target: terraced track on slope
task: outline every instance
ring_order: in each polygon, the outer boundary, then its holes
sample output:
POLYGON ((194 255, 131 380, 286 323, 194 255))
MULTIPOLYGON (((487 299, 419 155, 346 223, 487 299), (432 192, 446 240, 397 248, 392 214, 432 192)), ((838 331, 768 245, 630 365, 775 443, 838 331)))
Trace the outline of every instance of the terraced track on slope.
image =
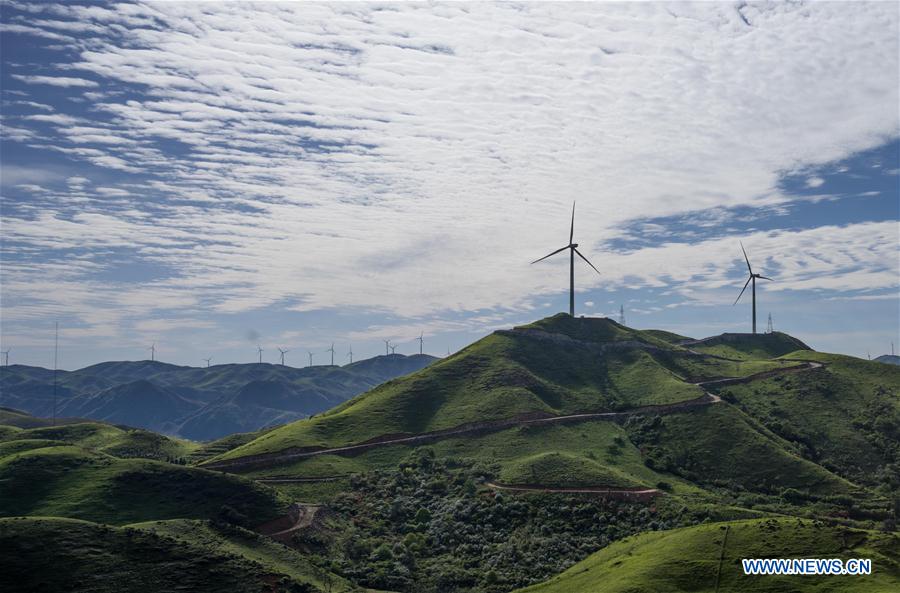
MULTIPOLYGON (((237 472, 253 470, 274 466, 297 460, 321 455, 358 453, 378 447, 394 445, 416 445, 458 436, 494 432, 518 426, 573 423, 594 420, 614 420, 636 415, 656 415, 678 413, 695 407, 716 404, 722 401, 717 395, 707 392, 703 396, 690 400, 669 404, 643 406, 615 412, 593 412, 556 416, 540 414, 529 414, 501 420, 471 423, 447 429, 411 435, 385 435, 356 444, 333 448, 309 447, 202 464, 202 468, 227 472, 237 472)), ((780 374, 793 373, 824 367, 822 362, 804 361, 798 365, 765 371, 743 377, 715 379, 693 383, 703 388, 743 383, 767 378, 780 374)))

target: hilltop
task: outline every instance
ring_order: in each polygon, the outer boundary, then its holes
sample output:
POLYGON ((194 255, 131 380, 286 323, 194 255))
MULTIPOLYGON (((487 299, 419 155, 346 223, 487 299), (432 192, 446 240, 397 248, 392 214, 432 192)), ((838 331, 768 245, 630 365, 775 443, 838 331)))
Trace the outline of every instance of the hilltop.
MULTIPOLYGON (((102 363, 74 371, 57 371, 57 415, 76 416, 139 427, 196 440, 216 439, 233 433, 252 431, 271 425, 285 423, 319 413, 392 378, 423 368, 437 359, 427 355, 407 356, 396 354, 358 361, 344 366, 314 366, 300 369, 267 363, 218 365, 206 368, 184 367, 153 361, 118 361, 102 363)), ((19 365, 0 368, 0 386, 4 406, 47 417, 53 413, 53 370, 19 365)))
MULTIPOLYGON (((826 463, 808 452, 784 427, 765 422, 753 409, 723 401, 717 394, 732 396, 728 389, 755 389, 769 381, 805 381, 805 376, 844 375, 857 365, 873 365, 855 358, 850 367, 825 368, 803 342, 785 334, 728 334, 699 341, 663 332, 634 330, 610 320, 557 315, 528 325, 494 332, 454 355, 420 371, 388 382, 315 417, 282 426, 204 462, 206 467, 255 475, 309 479, 347 477, 353 473, 393 466, 412 450, 427 448, 442 456, 484 460, 496 464, 499 483, 556 487, 606 487, 652 489, 662 482, 673 492, 684 494, 725 484, 770 495, 791 487, 818 497, 856 491, 858 475, 845 466, 826 463)), ((877 467, 887 467, 890 454, 872 458, 877 467)), ((900 377, 889 376, 886 389, 898 389, 900 377)), ((844 416, 831 424, 849 427, 853 418, 844 416)))

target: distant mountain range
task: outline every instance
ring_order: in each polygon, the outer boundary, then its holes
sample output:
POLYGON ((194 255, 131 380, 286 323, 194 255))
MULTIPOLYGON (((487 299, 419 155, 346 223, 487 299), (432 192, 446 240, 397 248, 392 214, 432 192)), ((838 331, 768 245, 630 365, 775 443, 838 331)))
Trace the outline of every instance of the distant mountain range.
POLYGON ((887 364, 900 365, 900 356, 893 355, 889 355, 885 354, 877 357, 874 361, 883 363, 887 364))
MULTIPOLYGON (((218 365, 207 368, 185 367, 154 361, 123 361, 105 362, 74 371, 59 371, 57 375, 56 416, 61 417, 82 417, 147 429, 195 440, 208 440, 239 432, 246 432, 311 416, 333 407, 388 380, 422 369, 438 359, 432 356, 391 354, 363 360, 344 366, 316 366, 300 368, 264 363, 218 365)), ((0 369, 0 405, 47 417, 53 414, 54 398, 53 371, 39 367, 11 365, 0 369)))

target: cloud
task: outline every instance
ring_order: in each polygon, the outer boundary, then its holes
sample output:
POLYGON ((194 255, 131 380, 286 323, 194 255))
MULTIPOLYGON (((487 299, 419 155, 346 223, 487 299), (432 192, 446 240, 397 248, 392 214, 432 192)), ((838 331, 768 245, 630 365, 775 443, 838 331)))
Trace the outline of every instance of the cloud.
MULTIPOLYGON (((689 299, 714 298, 739 275, 740 254, 726 228, 735 207, 778 208, 794 198, 777 189, 780 176, 829 163, 897 137, 897 10, 888 3, 771 4, 736 9, 728 4, 398 4, 385 11, 376 5, 136 3, 101 6, 30 4, 21 23, 51 34, 73 35, 58 74, 84 73, 92 79, 16 73, 12 77, 33 84, 93 88, 89 108, 61 102, 54 112, 10 119, 23 133, 9 138, 75 160, 101 188, 87 196, 86 183, 61 184, 39 212, 22 205, 4 212, 5 262, 6 320, 63 307, 84 312, 99 329, 150 310, 204 311, 227 316, 280 304, 299 312, 363 308, 406 319, 503 309, 527 312, 566 288, 566 261, 528 262, 566 243, 571 201, 577 199, 576 239, 603 273, 602 279, 578 270, 579 287, 667 287, 689 299), (644 224, 659 244, 635 251, 611 253, 604 248, 636 219, 694 214, 714 236, 701 241, 644 224), (173 271, 171 277, 151 285, 108 280, 111 255, 173 271), (67 269, 37 270, 32 254, 77 254, 78 263, 67 269), (58 297, 44 294, 57 279, 71 290, 58 297), (97 172, 132 183, 108 181, 97 172)), ((863 224, 749 233, 745 240, 760 268, 778 275, 770 290, 852 290, 896 286, 896 223, 863 224)))
POLYGON ((30 84, 43 84, 62 87, 95 87, 99 85, 96 81, 80 78, 56 76, 29 75, 11 74, 12 78, 23 81, 30 84))
POLYGON ((819 187, 825 183, 825 180, 820 177, 814 177, 816 176, 807 178, 805 183, 807 188, 815 188, 819 187))

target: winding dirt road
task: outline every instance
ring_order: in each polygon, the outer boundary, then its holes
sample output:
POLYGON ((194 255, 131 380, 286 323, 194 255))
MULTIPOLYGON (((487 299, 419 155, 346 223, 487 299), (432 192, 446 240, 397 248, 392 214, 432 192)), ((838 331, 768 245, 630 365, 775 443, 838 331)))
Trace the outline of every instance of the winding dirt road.
MULTIPOLYGON (((614 420, 636 415, 676 413, 696 407, 722 403, 720 397, 705 390, 709 387, 745 383, 781 374, 794 373, 824 367, 822 363, 811 361, 802 361, 798 365, 765 371, 742 377, 728 377, 692 383, 703 388, 705 393, 697 398, 676 403, 643 406, 615 412, 591 412, 554 416, 521 416, 505 419, 466 424, 447 429, 411 435, 395 435, 379 437, 355 444, 330 448, 316 448, 288 449, 277 453, 257 455, 209 463, 200 466, 206 469, 235 472, 259 469, 297 460, 323 455, 361 452, 378 447, 397 445, 421 444, 458 436, 495 432, 517 426, 534 426, 573 423, 592 420, 614 420)), ((287 478, 273 478, 268 481, 294 481, 287 478)))

